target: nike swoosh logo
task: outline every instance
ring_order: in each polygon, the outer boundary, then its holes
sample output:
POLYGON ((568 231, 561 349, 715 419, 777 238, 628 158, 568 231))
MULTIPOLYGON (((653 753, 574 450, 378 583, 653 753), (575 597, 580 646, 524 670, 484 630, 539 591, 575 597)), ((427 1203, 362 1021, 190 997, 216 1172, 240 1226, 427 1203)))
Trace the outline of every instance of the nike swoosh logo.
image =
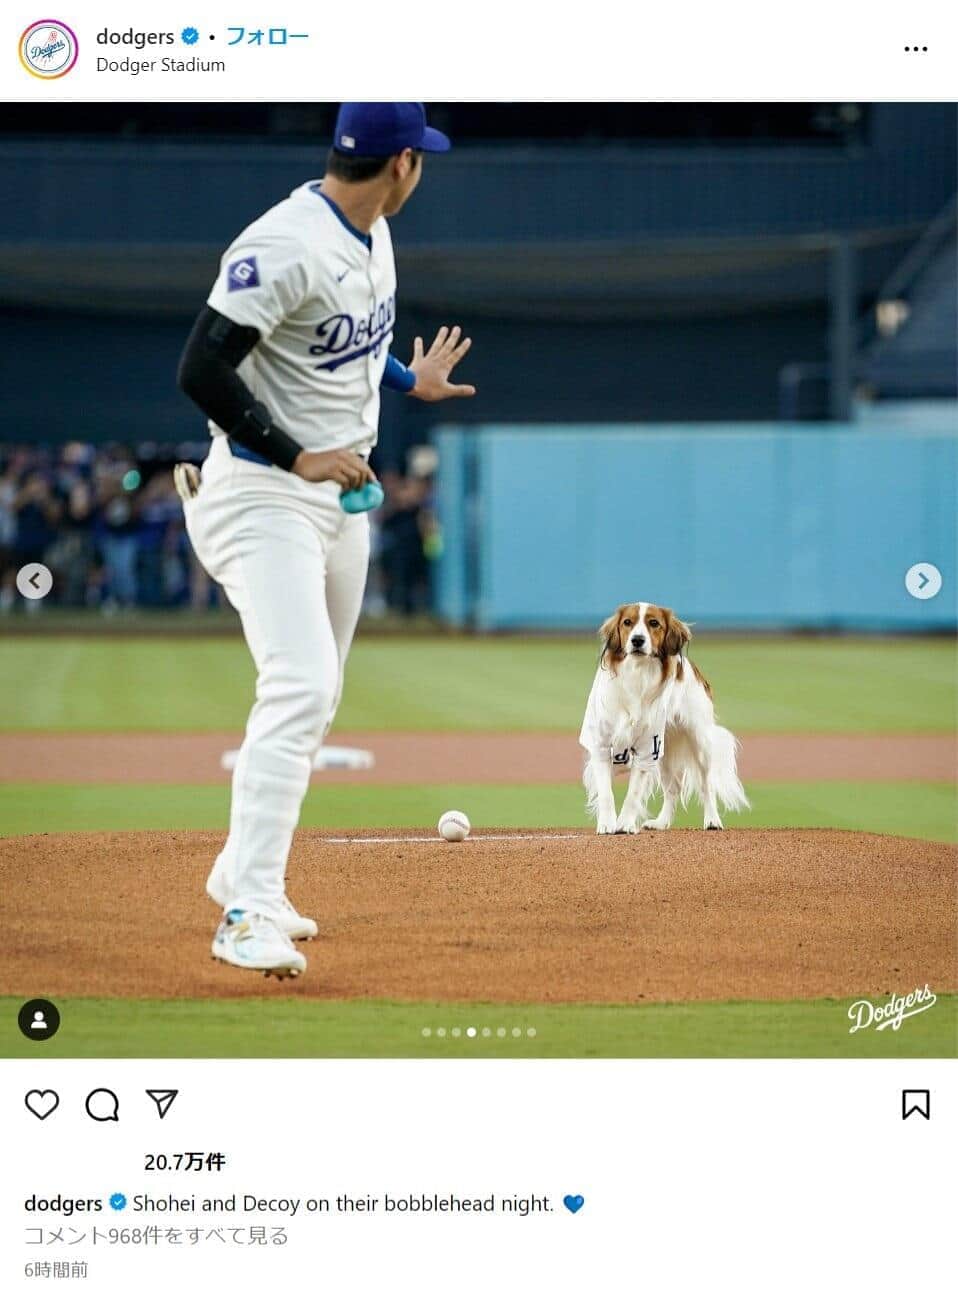
POLYGON ((336 277, 337 281, 341 283, 345 277, 349 272, 350 268, 347 268, 342 274, 336 277))

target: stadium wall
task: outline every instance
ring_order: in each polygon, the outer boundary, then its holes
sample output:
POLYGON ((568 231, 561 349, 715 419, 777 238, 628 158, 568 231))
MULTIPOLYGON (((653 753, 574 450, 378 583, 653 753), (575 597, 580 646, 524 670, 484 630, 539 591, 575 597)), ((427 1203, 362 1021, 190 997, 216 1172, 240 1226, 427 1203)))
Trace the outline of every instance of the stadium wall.
POLYGON ((629 599, 657 600, 713 627, 911 631, 954 629, 956 619, 955 586, 948 583, 934 600, 920 601, 907 594, 902 580, 910 564, 928 560, 949 574, 956 551, 957 426, 953 417, 946 427, 779 426, 767 424, 445 428, 436 436, 439 453, 438 505, 445 547, 437 572, 437 612, 451 624, 489 630, 595 628, 614 606, 629 599))

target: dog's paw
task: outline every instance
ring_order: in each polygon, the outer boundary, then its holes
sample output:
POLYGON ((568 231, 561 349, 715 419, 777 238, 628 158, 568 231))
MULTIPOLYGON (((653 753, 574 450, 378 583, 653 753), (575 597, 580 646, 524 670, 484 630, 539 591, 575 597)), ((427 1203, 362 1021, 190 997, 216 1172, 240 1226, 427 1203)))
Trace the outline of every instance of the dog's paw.
POLYGON ((664 831, 669 829, 672 821, 661 816, 644 821, 643 825, 643 829, 658 831, 664 831))
POLYGON ((636 834, 638 829, 636 817, 632 816, 620 815, 615 825, 615 834, 636 834))
POLYGON ((717 817, 711 821, 705 821, 705 831, 719 831, 724 830, 724 826, 721 820, 717 817))
POLYGON ((614 834, 616 830, 616 822, 610 819, 600 819, 597 824, 597 833, 603 835, 614 834))

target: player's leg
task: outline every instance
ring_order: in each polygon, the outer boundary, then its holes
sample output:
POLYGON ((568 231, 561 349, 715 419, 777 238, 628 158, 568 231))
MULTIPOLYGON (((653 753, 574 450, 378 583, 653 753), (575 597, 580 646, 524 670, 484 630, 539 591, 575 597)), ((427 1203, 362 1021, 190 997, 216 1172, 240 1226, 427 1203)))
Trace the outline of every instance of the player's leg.
POLYGON ((346 663, 361 609, 369 565, 370 539, 369 521, 366 515, 346 516, 338 538, 327 550, 326 579, 326 603, 337 650, 338 676, 333 703, 326 727, 326 733, 331 726, 342 695, 346 663))
POLYGON ((248 540, 233 567, 236 581, 227 585, 228 594, 238 610, 257 669, 256 698, 234 772, 230 835, 232 852, 229 906, 278 915, 283 903, 286 860, 311 772, 312 762, 334 705, 340 677, 338 653, 326 605, 325 582, 326 553, 321 539, 311 521, 281 505, 257 509, 248 540))
POLYGON ((237 583, 226 588, 240 614, 257 669, 256 697, 233 776, 229 840, 225 849, 225 932, 232 917, 267 916, 277 925, 284 937, 309 938, 318 930, 311 919, 299 917, 288 903, 285 890, 286 863, 309 779, 314 755, 324 733, 339 679, 338 655, 325 604, 324 579, 325 554, 320 536, 309 521, 281 506, 257 513, 260 538, 239 561, 237 583))
MULTIPOLYGON (((286 860, 311 770, 312 758, 324 732, 339 680, 338 654, 325 603, 325 535, 334 536, 341 515, 331 493, 328 511, 308 512, 273 488, 269 480, 242 473, 219 473, 207 483, 204 470, 204 488, 186 512, 191 539, 206 568, 223 585, 232 604, 237 608, 257 671, 257 695, 233 777, 230 835, 209 882, 210 893, 232 914, 269 919, 285 953, 303 969, 305 961, 288 942, 287 933, 302 939, 316 932, 315 924, 296 916, 284 897, 286 860)), ((238 965, 269 966, 258 960, 238 965)), ((216 954, 233 962, 230 951, 216 954)))
MULTIPOLYGON (((337 537, 325 548, 325 588, 326 606, 336 650, 336 677, 332 703, 327 714, 322 736, 329 731, 342 694, 345 665, 360 613, 369 560, 369 528, 367 516, 342 516, 342 526, 337 537)), ((207 892, 221 907, 231 893, 239 834, 238 824, 236 831, 232 830, 223 849, 217 858, 207 884, 207 892)), ((319 932, 312 918, 300 916, 285 897, 281 922, 292 939, 311 939, 319 932)), ((255 623, 246 632, 255 662, 265 652, 252 644, 258 636, 255 623)), ((245 762, 242 750, 238 760, 245 762)))
MULTIPOLYGON (((330 728, 342 694, 345 664, 360 614, 369 561, 369 528, 367 516, 339 516, 337 535, 325 547, 325 603, 336 652, 335 656, 324 657, 336 668, 332 702, 326 710, 322 732, 311 746, 309 757, 310 765, 317 749, 330 728)), ((241 823, 237 820, 236 831, 232 830, 211 874, 207 890, 221 904, 235 889, 235 865, 241 823)), ((286 933, 294 940, 313 939, 318 933, 318 927, 312 918, 300 915, 286 897, 285 888, 279 920, 286 933)), ((259 630, 255 624, 249 628, 248 637, 256 640, 259 630)), ((254 648, 251 641, 251 648, 256 662, 265 651, 254 648)), ((237 766, 246 762, 242 749, 237 766)))

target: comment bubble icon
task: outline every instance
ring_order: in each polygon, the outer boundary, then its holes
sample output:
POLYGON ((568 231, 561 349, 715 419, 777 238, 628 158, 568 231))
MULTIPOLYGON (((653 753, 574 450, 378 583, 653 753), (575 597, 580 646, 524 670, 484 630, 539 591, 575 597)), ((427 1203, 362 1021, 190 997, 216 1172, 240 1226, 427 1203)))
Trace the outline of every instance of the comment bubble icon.
POLYGON ((85 1109, 90 1118, 98 1122, 113 1121, 119 1121, 119 1101, 117 1096, 112 1090, 105 1088, 97 1088, 90 1092, 85 1099, 85 1109))

